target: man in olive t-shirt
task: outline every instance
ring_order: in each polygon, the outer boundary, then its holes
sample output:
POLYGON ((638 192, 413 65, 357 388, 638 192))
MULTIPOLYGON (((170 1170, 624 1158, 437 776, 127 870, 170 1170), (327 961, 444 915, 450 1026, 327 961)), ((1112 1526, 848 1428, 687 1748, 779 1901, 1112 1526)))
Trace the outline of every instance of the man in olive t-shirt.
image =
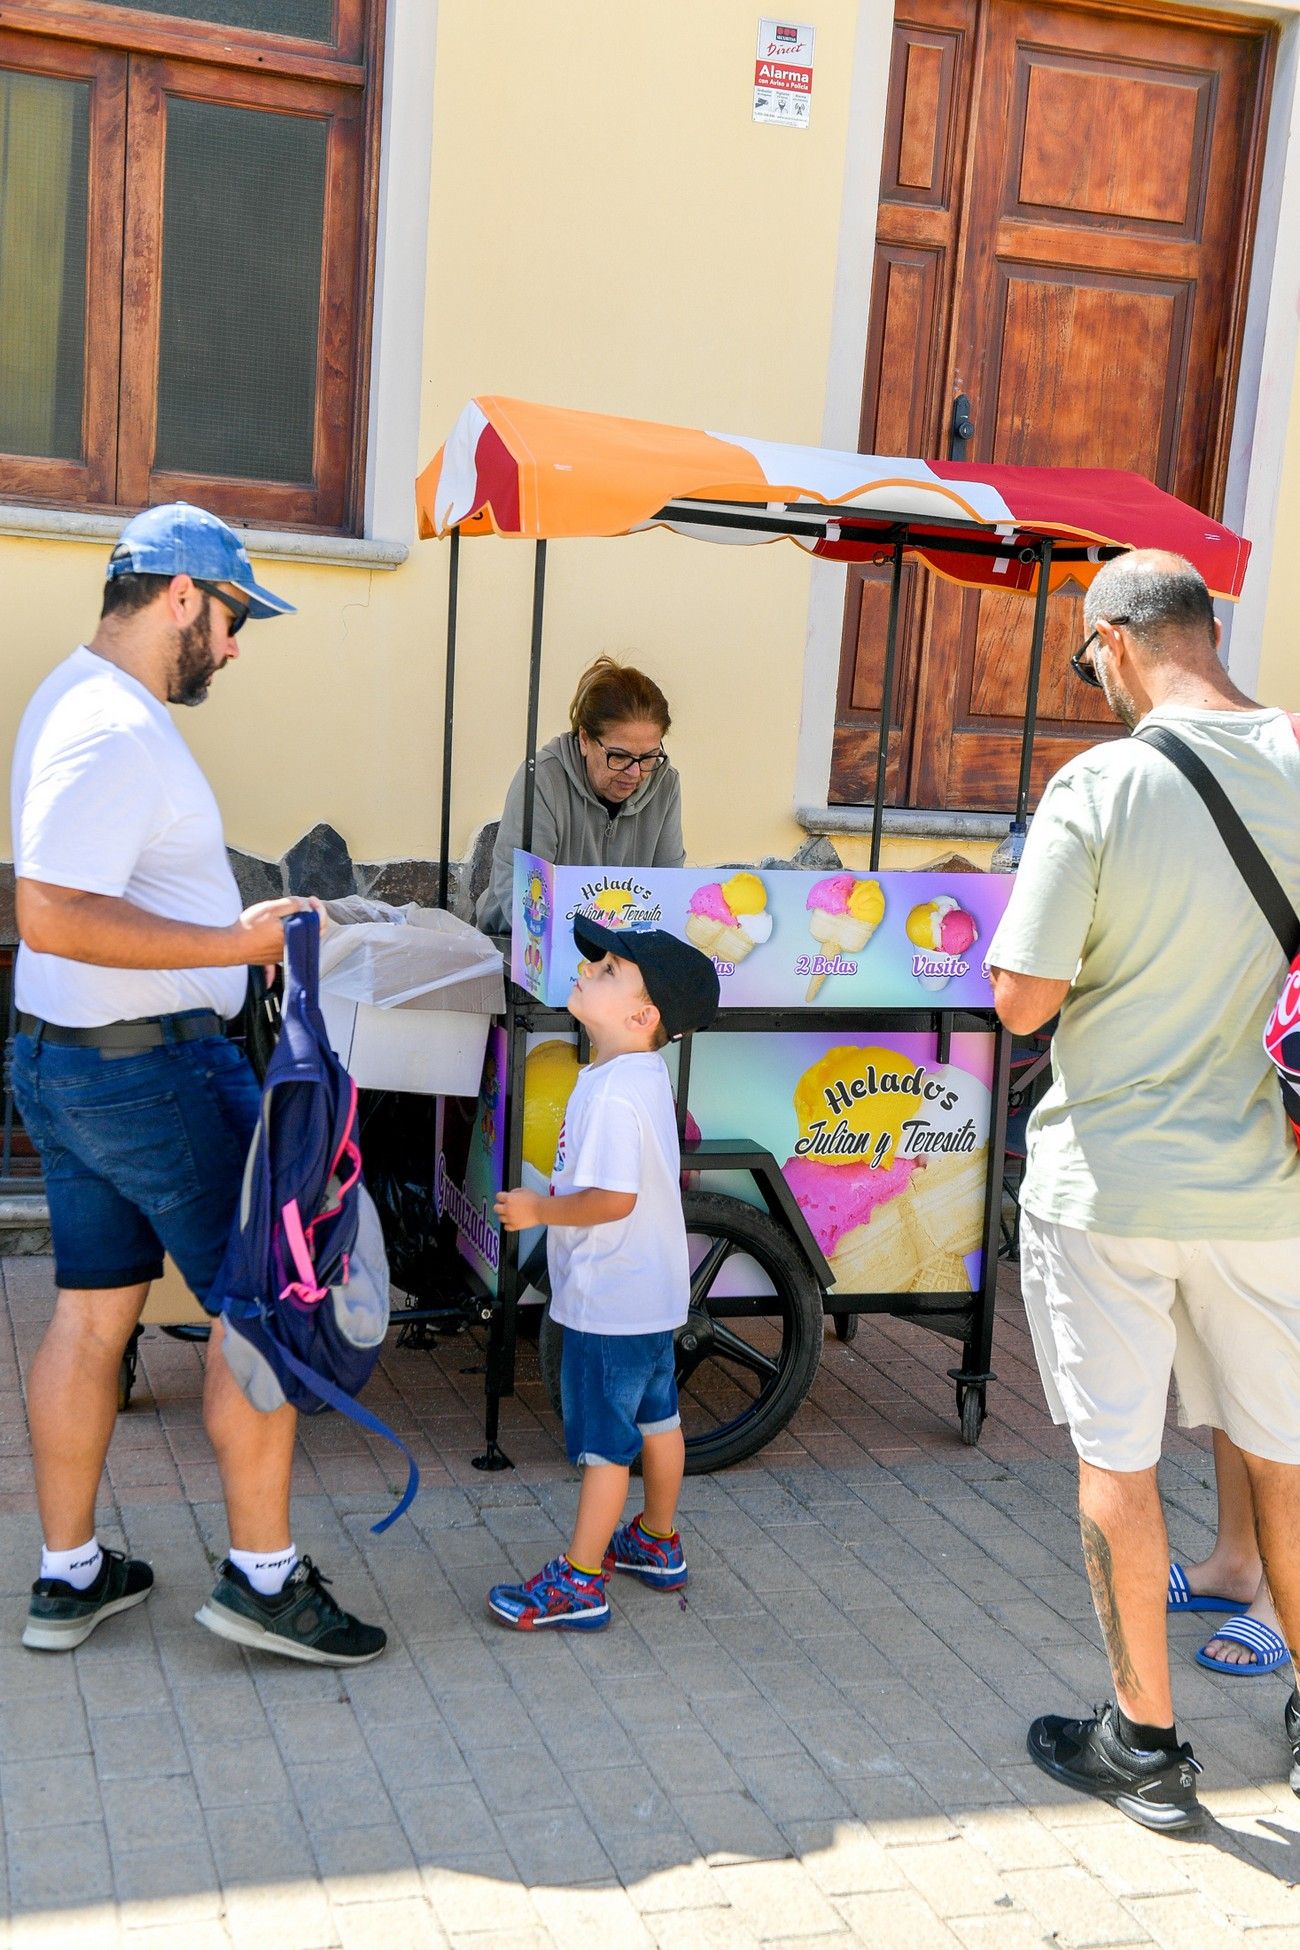
MULTIPOLYGON (((1051 1088, 1032 1119, 1023 1194, 1022 1285, 1036 1354, 1054 1420, 1068 1423, 1080 1461, 1080 1513, 1085 1559, 1117 1695, 1096 1720, 1038 1719, 1029 1732, 1030 1757, 1060 1781, 1110 1801, 1144 1825, 1177 1831, 1199 1821, 1191 1747, 1176 1742, 1164 1621, 1170 1559, 1156 1479, 1171 1368, 1177 1378, 1183 1420, 1222 1429, 1244 1455, 1268 1577, 1290 1646, 1300 1649, 1300 1165, 1260 1034, 1285 969, 1279 947, 1197 793, 1164 754, 1139 739, 1099 744, 1067 763, 1049 784, 1032 824, 1012 898, 989 950, 998 1014, 1013 1032, 1031 1033, 1058 1011, 1051 1088)), ((1296 905, 1300 907, 1300 748, 1286 714, 1258 706, 1234 687, 1218 658, 1219 630, 1205 582, 1182 558, 1142 550, 1107 565, 1091 584, 1084 610, 1090 636, 1074 664, 1130 729, 1149 718, 1177 732, 1224 787, 1296 905)), ((1300 1794, 1300 1693, 1285 1709, 1300 1794)))

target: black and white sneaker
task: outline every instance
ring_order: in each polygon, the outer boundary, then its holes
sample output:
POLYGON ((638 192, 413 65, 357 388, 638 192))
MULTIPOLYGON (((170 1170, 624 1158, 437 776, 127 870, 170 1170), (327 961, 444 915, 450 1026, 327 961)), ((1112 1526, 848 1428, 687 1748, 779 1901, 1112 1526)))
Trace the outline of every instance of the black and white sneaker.
POLYGON ((268 1596, 257 1593, 242 1571, 227 1560, 222 1563, 215 1590, 196 1615, 197 1621, 215 1634, 246 1647, 321 1665, 352 1666, 375 1659, 386 1649, 386 1634, 381 1628, 365 1625, 342 1609, 326 1589, 328 1582, 308 1556, 299 1559, 280 1593, 268 1596))
POLYGON ((122 1553, 103 1547, 101 1571, 90 1586, 80 1589, 61 1579, 42 1578, 34 1582, 22 1642, 27 1648, 44 1651, 69 1651, 84 1642, 105 1618, 140 1604, 151 1594, 155 1580, 149 1563, 127 1557, 122 1553))
POLYGON ((1174 1749, 1143 1750, 1131 1747, 1121 1738, 1115 1703, 1107 1703, 1092 1720, 1074 1720, 1048 1715, 1033 1721, 1026 1744, 1030 1757, 1041 1769, 1062 1784, 1108 1802, 1142 1826, 1163 1832, 1187 1832, 1199 1826, 1205 1815, 1196 1795, 1195 1778, 1201 1771, 1187 1742, 1174 1749))
POLYGON ((1295 1795, 1300 1796, 1300 1689, 1294 1689, 1284 1708, 1284 1728, 1292 1753, 1292 1764, 1289 1776, 1289 1785, 1295 1795))

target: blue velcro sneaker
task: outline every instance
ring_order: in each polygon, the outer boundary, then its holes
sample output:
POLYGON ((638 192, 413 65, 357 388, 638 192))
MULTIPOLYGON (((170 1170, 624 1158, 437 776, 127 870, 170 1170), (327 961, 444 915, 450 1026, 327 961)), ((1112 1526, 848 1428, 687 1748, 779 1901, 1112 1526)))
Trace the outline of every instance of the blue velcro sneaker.
POLYGON ((663 1590, 678 1589, 687 1582, 688 1574, 679 1533, 663 1540, 652 1536, 644 1529, 639 1516, 616 1530, 605 1557, 603 1569, 606 1576, 616 1571, 632 1574, 648 1585, 663 1590))
POLYGON ((490 1591, 487 1602, 489 1612, 501 1622, 518 1630, 551 1629, 600 1630, 608 1624, 610 1614, 603 1576, 588 1577, 575 1569, 564 1556, 548 1563, 538 1574, 520 1585, 498 1585, 490 1591))

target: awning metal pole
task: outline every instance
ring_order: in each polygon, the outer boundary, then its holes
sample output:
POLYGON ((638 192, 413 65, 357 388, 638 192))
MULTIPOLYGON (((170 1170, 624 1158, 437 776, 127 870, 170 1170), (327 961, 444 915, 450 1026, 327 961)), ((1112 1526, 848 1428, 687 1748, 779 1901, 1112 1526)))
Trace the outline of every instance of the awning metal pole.
POLYGON ((442 774, 440 853, 438 905, 445 910, 448 902, 455 680, 460 532, 458 527, 452 529, 450 537, 442 774))
POLYGON ((1039 573, 1024 719, 1016 815, 1016 826, 1022 832, 1026 830, 1028 804, 1042 657, 1044 645, 1053 543, 1051 538, 1046 538, 1039 546, 1039 573))
POLYGON ((532 850, 537 744, 546 559, 546 541, 540 539, 535 546, 535 564, 526 741, 525 780, 521 845, 525 853, 532 850))
POLYGON ((889 742, 891 725, 904 547, 907 533, 904 529, 893 542, 889 607, 882 689, 875 792, 870 852, 870 871, 878 870, 882 836, 889 742))

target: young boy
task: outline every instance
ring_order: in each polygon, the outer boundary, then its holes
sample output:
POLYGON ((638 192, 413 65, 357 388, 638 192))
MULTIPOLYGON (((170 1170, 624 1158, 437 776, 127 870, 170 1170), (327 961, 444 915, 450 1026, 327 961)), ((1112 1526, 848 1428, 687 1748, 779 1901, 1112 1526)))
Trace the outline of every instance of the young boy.
POLYGON ((564 1328, 562 1396, 568 1458, 583 1470, 578 1509, 569 1550, 522 1585, 498 1585, 487 1597, 491 1614, 513 1628, 601 1629, 610 1621, 605 1580, 617 1568, 658 1589, 676 1589, 688 1576, 675 1518, 685 1456, 675 1380, 673 1332, 688 1316, 689 1267, 679 1185, 681 1165, 671 1085, 660 1051, 669 1040, 709 1025, 718 1007, 719 983, 712 960, 663 930, 609 930, 578 917, 573 934, 585 961, 566 1005, 592 1041, 592 1063, 579 1074, 561 1128, 549 1197, 522 1188, 500 1194, 496 1214, 510 1232, 547 1224, 552 1319, 564 1328), (645 1510, 629 1524, 620 1524, 632 1463, 641 1454, 645 1510))

